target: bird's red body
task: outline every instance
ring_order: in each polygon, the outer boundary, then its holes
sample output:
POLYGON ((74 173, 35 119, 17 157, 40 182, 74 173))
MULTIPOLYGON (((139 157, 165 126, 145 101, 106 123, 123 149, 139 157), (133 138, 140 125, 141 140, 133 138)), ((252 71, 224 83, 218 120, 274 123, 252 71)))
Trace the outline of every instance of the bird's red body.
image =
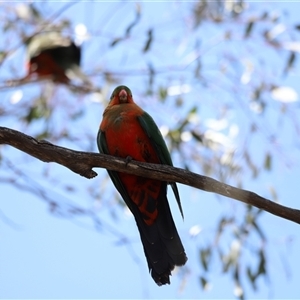
POLYGON ((30 59, 28 63, 28 73, 27 77, 31 77, 34 73, 35 74, 40 78, 46 78, 48 77, 52 79, 57 82, 63 83, 67 83, 71 80, 66 76, 65 71, 61 66, 59 66, 50 53, 44 52, 30 59))
MULTIPOLYGON (((112 103, 107 107, 105 116, 101 125, 101 129, 105 134, 109 153, 114 156, 125 158, 130 157, 138 161, 156 163, 160 163, 158 156, 153 147, 149 138, 139 123, 137 117, 142 115, 143 111, 134 103, 127 104, 122 110, 122 117, 118 118, 119 110, 120 108, 112 103)), ((161 188, 161 181, 144 178, 124 173, 119 173, 119 176, 132 200, 139 208, 147 225, 152 225, 156 218, 157 214, 156 204, 153 203, 155 209, 150 211, 147 207, 148 195, 151 195, 152 199, 158 200, 159 195, 161 188)))
MULTIPOLYGON (((176 264, 180 266, 185 264, 187 258, 173 220, 166 195, 167 191, 167 183, 161 181, 113 171, 108 172, 114 184, 134 216, 139 230, 145 253, 150 271, 153 278, 158 285, 170 283, 169 277, 176 264)), ((135 104, 132 98, 131 92, 126 86, 121 86, 116 88, 112 95, 111 100, 104 112, 97 139, 99 150, 104 153, 123 158, 130 158, 134 160, 158 164, 167 164, 172 165, 172 161, 164 141, 159 130, 153 120, 148 114, 135 104)), ((179 196, 176 183, 170 183, 181 211, 182 213, 179 196)))
POLYGON ((60 33, 55 31, 51 31, 47 32, 42 32, 31 37, 28 42, 27 49, 27 61, 28 73, 25 79, 29 79, 35 76, 41 79, 50 79, 56 82, 66 84, 70 83, 69 73, 72 71, 73 75, 77 76, 86 82, 88 82, 88 80, 80 70, 81 50, 70 38, 64 36, 60 33))

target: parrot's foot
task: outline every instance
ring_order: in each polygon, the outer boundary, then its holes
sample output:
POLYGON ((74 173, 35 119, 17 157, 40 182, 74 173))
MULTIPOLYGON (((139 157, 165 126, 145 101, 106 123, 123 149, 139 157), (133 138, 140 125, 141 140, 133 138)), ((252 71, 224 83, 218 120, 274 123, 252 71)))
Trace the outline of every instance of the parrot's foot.
POLYGON ((126 159, 125 164, 127 167, 128 163, 130 163, 131 159, 132 160, 134 159, 130 156, 127 156, 126 159))

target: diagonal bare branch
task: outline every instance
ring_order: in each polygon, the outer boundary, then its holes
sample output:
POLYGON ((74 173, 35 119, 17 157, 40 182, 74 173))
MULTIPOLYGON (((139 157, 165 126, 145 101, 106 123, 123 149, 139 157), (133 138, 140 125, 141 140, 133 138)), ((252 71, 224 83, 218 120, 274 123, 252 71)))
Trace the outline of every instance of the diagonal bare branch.
POLYGON ((98 175, 93 169, 98 167, 145 177, 170 182, 176 182, 191 186, 198 189, 219 194, 237 200, 264 210, 275 215, 300 224, 300 210, 287 207, 274 202, 260 196, 250 191, 236 188, 206 176, 200 175, 186 170, 165 165, 161 165, 144 163, 132 160, 128 163, 125 159, 118 158, 104 154, 76 151, 66 148, 54 145, 49 142, 43 140, 39 141, 18 131, 4 127, 0 127, 0 144, 6 144, 14 147, 44 162, 55 162, 68 168, 72 171, 90 179, 98 175))

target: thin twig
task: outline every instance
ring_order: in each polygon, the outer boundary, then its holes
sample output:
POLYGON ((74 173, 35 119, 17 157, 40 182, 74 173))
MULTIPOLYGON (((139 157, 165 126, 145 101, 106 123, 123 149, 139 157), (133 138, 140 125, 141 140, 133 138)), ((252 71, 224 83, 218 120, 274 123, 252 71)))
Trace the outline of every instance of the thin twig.
MULTIPOLYGON (((26 77, 18 79, 10 80, 5 81, 4 84, 0 84, 0 90, 2 90, 19 87, 24 85, 36 83, 41 82, 45 82, 51 80, 53 81, 53 76, 42 76, 44 77, 28 78, 26 77)), ((83 93, 101 93, 101 89, 100 88, 88 85, 81 85, 73 84, 72 82, 64 83, 66 85, 74 92, 83 93)))

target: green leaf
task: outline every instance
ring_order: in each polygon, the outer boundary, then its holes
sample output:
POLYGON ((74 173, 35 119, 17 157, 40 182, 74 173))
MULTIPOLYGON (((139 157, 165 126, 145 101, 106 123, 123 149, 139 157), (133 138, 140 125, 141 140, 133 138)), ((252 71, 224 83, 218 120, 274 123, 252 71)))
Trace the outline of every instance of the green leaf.
POLYGON ((286 73, 291 69, 292 69, 295 63, 296 59, 296 55, 294 51, 291 51, 287 62, 286 66, 284 70, 284 73, 286 73))
POLYGON ((269 12, 267 11, 265 11, 260 18, 260 20, 264 20, 268 19, 269 15, 269 12))
POLYGON ((266 261, 264 251, 261 249, 259 253, 260 260, 256 276, 263 275, 261 274, 266 274, 266 261))
POLYGON ((194 130, 192 130, 191 133, 194 139, 199 142, 202 143, 203 143, 203 135, 202 135, 198 133, 194 130))
POLYGON ((249 37, 253 29, 254 24, 254 20, 252 20, 248 22, 245 32, 244 37, 247 38, 249 37))
POLYGON ((191 108, 188 114, 191 115, 197 113, 198 108, 199 107, 195 106, 191 108))
POLYGON ((143 49, 144 54, 145 52, 149 51, 150 48, 153 40, 153 30, 151 29, 149 29, 147 34, 148 36, 147 41, 146 39, 146 43, 143 49))
POLYGON ((239 275, 239 268, 237 263, 234 270, 234 279, 237 281, 235 282, 240 282, 239 275))
POLYGON ((252 286, 255 291, 256 289, 256 282, 255 284, 256 277, 251 270, 250 266, 248 266, 247 269, 246 274, 247 272, 248 279, 249 279, 252 286))
POLYGON ((141 7, 138 3, 136 6, 136 13, 135 18, 132 23, 130 23, 125 32, 125 35, 128 36, 130 35, 130 33, 134 26, 135 26, 139 23, 141 16, 141 7))
POLYGON ((43 140, 49 138, 50 136, 49 132, 46 130, 45 130, 39 134, 35 137, 37 140, 43 140))
POLYGON ((275 202, 278 202, 278 196, 276 191, 274 187, 272 186, 270 186, 269 189, 273 199, 275 202))
POLYGON ((230 259, 228 259, 228 256, 223 256, 223 271, 224 273, 228 272, 228 271, 230 267, 233 263, 234 262, 230 259))
POLYGON ((37 20, 42 19, 41 16, 40 11, 37 9, 36 9, 34 4, 32 2, 29 6, 30 9, 32 14, 37 20))
POLYGON ((125 39, 121 37, 117 37, 119 38, 116 38, 111 42, 110 47, 113 47, 121 41, 125 39))
POLYGON ((209 248, 205 248, 207 249, 201 249, 200 252, 200 260, 203 267, 205 271, 208 271, 208 266, 211 255, 211 249, 209 248))
POLYGON ((39 107, 34 106, 32 107, 31 107, 26 117, 25 116, 25 120, 29 123, 30 123, 34 120, 36 119, 40 119, 42 116, 43 115, 39 107))
POLYGON ((205 289, 208 283, 208 282, 205 277, 201 276, 200 275, 200 280, 202 288, 205 289))
POLYGON ((163 101, 167 98, 168 92, 167 94, 167 89, 162 87, 160 87, 158 91, 159 98, 162 102, 163 101))
POLYGON ((179 96, 178 98, 177 96, 175 103, 177 107, 181 107, 184 102, 184 99, 183 98, 179 96))
POLYGON ((266 156, 265 155, 264 168, 269 171, 271 170, 272 162, 272 158, 270 154, 268 152, 266 156))
MULTIPOLYGON (((246 150, 244 153, 244 155, 245 161, 252 172, 253 179, 254 177, 255 179, 258 175, 258 171, 259 173, 258 169, 254 163, 253 163, 249 154, 246 150)), ((253 130, 257 129, 254 126, 253 130)))
POLYGON ((155 75, 155 70, 152 65, 150 61, 147 65, 148 65, 149 76, 148 83, 148 93, 146 94, 151 95, 153 94, 153 86, 155 75))
POLYGON ((2 63, 2 61, 6 58, 7 54, 6 52, 2 51, 0 51, 0 63, 2 63))

